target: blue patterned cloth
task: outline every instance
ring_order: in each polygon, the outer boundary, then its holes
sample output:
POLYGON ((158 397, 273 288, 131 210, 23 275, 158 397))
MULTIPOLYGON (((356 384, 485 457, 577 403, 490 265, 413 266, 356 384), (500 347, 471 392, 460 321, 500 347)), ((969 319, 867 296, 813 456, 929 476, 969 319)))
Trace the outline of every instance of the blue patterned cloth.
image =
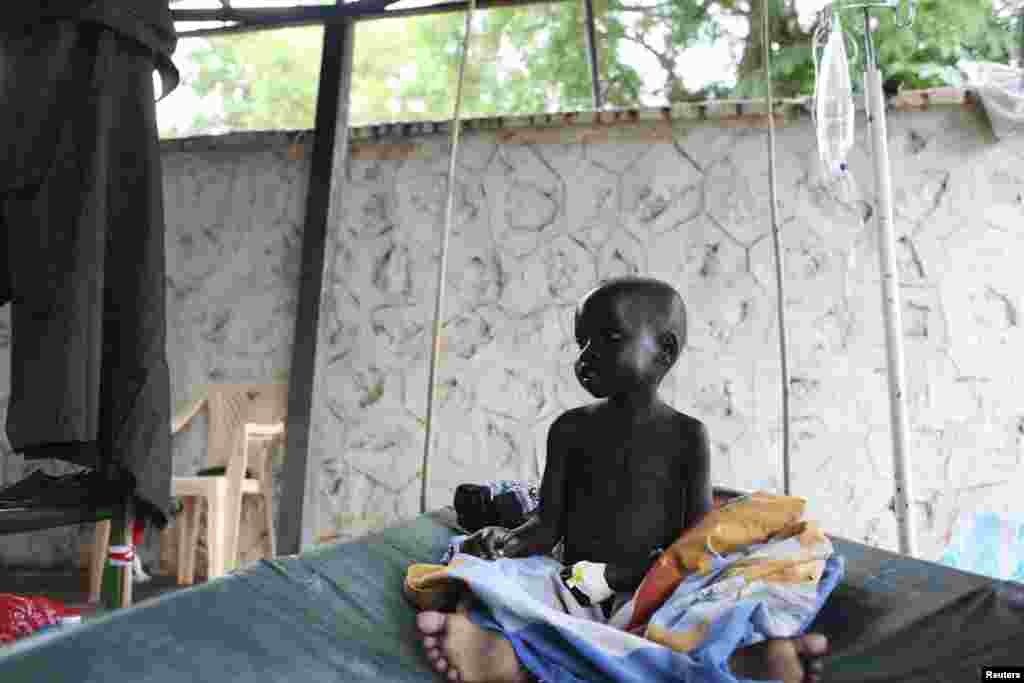
POLYGON ((938 562, 947 566, 997 579, 1024 582, 1024 518, 989 512, 975 513, 962 513, 956 523, 951 541, 938 562))
POLYGON ((724 558, 712 573, 685 581, 653 619, 673 631, 689 629, 688 621, 709 619, 706 641, 692 652, 680 652, 622 629, 633 607, 630 599, 607 619, 598 607, 578 607, 558 578, 562 567, 555 559, 539 556, 491 561, 458 554, 447 573, 465 582, 479 602, 469 616, 482 627, 501 634, 511 642, 522 665, 540 680, 563 683, 589 683, 618 681, 690 683, 749 683, 731 673, 728 660, 737 649, 772 637, 791 637, 804 633, 844 574, 843 557, 833 556, 827 560, 824 573, 804 605, 787 605, 766 591, 752 591, 737 598, 735 591, 716 596, 709 591, 736 562, 750 558, 743 552, 724 558), (708 612, 707 605, 715 605, 714 615, 708 612))

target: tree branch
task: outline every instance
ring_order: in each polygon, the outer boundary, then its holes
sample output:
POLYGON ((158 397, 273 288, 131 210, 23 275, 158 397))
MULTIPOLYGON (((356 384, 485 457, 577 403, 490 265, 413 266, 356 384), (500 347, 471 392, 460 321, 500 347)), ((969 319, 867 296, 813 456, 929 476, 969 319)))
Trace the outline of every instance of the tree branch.
POLYGON ((675 60, 665 56, 665 54, 659 51, 648 43, 638 34, 630 34, 624 32, 623 37, 634 42, 649 51, 659 62, 664 69, 672 71, 675 65, 675 60))
POLYGON ((650 12, 664 8, 670 8, 673 3, 664 3, 660 4, 647 6, 629 6, 621 5, 615 10, 622 12, 632 13, 649 14, 650 12))

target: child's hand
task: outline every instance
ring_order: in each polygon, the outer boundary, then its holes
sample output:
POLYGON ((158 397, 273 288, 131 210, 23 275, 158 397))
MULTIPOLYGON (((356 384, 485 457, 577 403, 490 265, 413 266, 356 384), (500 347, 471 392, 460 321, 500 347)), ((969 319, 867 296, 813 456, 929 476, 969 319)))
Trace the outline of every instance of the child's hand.
POLYGON ((510 541, 515 538, 507 528, 490 526, 478 530, 462 543, 462 552, 489 560, 505 557, 510 541))

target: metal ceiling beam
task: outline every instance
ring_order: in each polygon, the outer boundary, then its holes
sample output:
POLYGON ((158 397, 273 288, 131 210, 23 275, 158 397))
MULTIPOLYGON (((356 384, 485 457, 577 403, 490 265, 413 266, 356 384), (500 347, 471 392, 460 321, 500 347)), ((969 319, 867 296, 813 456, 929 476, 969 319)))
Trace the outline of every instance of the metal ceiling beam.
MULTIPOLYGON (((179 9, 170 9, 173 21, 238 21, 248 23, 275 21, 313 20, 321 22, 351 15, 346 4, 339 6, 315 6, 269 7, 264 8, 252 7, 239 8, 179 9)), ((367 9, 376 9, 396 1, 367 0, 367 9)), ((364 5, 362 1, 351 5, 364 5)))
POLYGON ((585 19, 585 34, 588 59, 591 76, 593 106, 595 110, 601 110, 602 102, 599 72, 595 18, 592 0, 583 0, 585 19))
POLYGON ((246 24, 240 23, 228 26, 222 26, 195 29, 184 31, 180 30, 175 33, 179 39, 226 35, 244 33, 252 33, 258 31, 307 26, 318 26, 323 24, 319 21, 301 20, 295 22, 264 24, 246 24))
MULTIPOLYGON (((423 7, 380 11, 375 13, 365 13, 360 15, 359 19, 375 19, 397 17, 418 16, 434 14, 461 12, 467 11, 470 3, 466 1, 454 1, 423 7)), ((493 9, 543 4, 553 4, 563 2, 567 0, 479 0, 476 4, 476 9, 493 9)))
MULTIPOLYGON (((238 22, 239 26, 225 27, 221 29, 201 29, 179 32, 180 37, 196 36, 200 30, 205 36, 222 32, 239 32, 239 27, 244 31, 264 30, 291 26, 314 25, 345 19, 355 20, 415 16, 467 11, 469 5, 467 1, 458 0, 429 6, 404 9, 388 10, 388 5, 394 4, 396 0, 364 0, 335 6, 323 6, 280 8, 184 9, 171 9, 172 18, 177 22, 227 21, 238 22)), ((561 2, 566 0, 479 0, 476 8, 489 9, 561 2)))

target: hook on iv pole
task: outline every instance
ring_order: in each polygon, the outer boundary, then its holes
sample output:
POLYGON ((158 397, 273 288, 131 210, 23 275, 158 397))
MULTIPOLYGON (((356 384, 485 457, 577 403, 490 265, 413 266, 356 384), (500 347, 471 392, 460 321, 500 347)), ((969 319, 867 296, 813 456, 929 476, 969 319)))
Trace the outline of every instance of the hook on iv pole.
MULTIPOLYGON (((864 11, 864 34, 865 65, 876 65, 877 56, 875 51, 870 28, 870 9, 891 9, 896 11, 895 25, 901 29, 907 29, 911 27, 916 17, 916 0, 834 0, 822 10, 822 20, 816 33, 812 48, 816 66, 818 62, 818 50, 823 47, 822 37, 826 32, 823 27, 834 27, 833 20, 837 13, 845 10, 860 9, 864 11)), ((857 56, 856 41, 850 41, 854 48, 852 58, 855 61, 857 56)))
POLYGON ((837 10, 841 11, 852 9, 870 9, 875 8, 896 10, 896 25, 903 29, 909 28, 913 23, 916 17, 916 0, 875 0, 871 1, 855 0, 835 0, 826 7, 825 12, 830 13, 837 10))

